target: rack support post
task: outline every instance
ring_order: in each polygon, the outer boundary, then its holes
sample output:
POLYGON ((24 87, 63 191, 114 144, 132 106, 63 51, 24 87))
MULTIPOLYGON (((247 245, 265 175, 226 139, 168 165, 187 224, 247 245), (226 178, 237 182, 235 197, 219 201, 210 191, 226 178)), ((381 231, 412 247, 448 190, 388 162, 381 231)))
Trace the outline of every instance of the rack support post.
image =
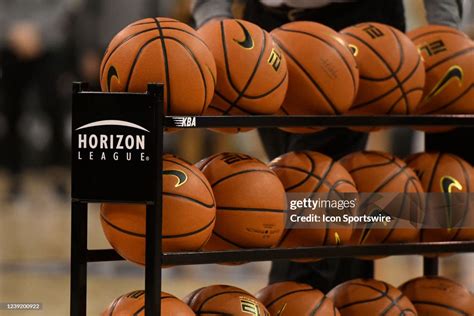
MULTIPOLYGON (((158 103, 154 111, 154 130, 152 149, 152 165, 155 173, 154 178, 154 199, 151 204, 148 204, 146 208, 146 256, 145 279, 145 315, 161 315, 161 301, 162 275, 161 271, 162 259, 162 165, 164 125, 163 124, 163 113, 162 100, 158 100, 158 103)), ((161 87, 154 85, 148 85, 148 94, 162 98, 161 87)))
POLYGON ((423 275, 426 276, 437 276, 439 273, 439 259, 436 257, 423 257, 423 275))
MULTIPOLYGON (((73 200, 71 203, 71 251, 70 274, 70 316, 86 316, 87 310, 87 275, 88 219, 88 204, 73 200)), ((87 89, 87 83, 75 82, 73 85, 73 94, 76 94, 87 89)))
POLYGON ((70 291, 70 316, 85 316, 87 311, 86 305, 87 303, 87 237, 88 205, 85 203, 81 203, 73 200, 72 204, 71 239, 71 252, 70 291))

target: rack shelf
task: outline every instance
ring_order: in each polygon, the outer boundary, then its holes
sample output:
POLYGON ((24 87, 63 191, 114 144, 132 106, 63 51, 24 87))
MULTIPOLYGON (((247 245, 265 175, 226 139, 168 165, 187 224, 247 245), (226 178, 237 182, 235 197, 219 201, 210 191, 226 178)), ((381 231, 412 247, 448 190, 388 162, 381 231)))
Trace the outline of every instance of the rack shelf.
POLYGON ((474 115, 390 115, 359 116, 339 115, 293 116, 282 116, 262 115, 259 116, 165 116, 163 126, 175 128, 206 128, 237 127, 293 127, 316 126, 323 127, 390 126, 443 126, 474 127, 474 115), (191 122, 195 119, 195 124, 188 124, 192 126, 184 126, 181 124, 191 122))
MULTIPOLYGON (((307 247, 287 249, 274 248, 272 249, 248 249, 227 251, 205 252, 187 252, 165 253, 161 256, 163 265, 192 265, 218 263, 234 262, 243 260, 250 261, 269 261, 286 259, 291 258, 297 259, 308 258, 333 258, 373 256, 377 255, 384 256, 414 255, 433 254, 467 253, 474 252, 474 242, 468 241, 463 242, 436 242, 393 244, 359 245, 307 247)), ((89 261, 110 261, 125 260, 112 249, 102 249, 100 250, 89 250, 88 257, 89 261)))

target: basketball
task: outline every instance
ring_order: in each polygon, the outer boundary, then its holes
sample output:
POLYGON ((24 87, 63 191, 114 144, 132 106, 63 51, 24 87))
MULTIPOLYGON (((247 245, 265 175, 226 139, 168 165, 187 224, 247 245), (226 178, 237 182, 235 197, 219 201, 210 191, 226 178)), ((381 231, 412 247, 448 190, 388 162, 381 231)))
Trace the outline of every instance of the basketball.
POLYGON ((422 98, 425 80, 425 71, 423 62, 415 46, 407 36, 395 28, 383 24, 370 22, 359 24, 340 31, 353 51, 356 60, 359 67, 360 79, 358 94, 349 114, 413 114, 422 98))
POLYGON ((406 160, 407 164, 416 172, 421 182, 424 191, 428 192, 426 203, 425 222, 426 228, 422 230, 421 237, 421 241, 427 242, 461 240, 474 240, 474 219, 473 208, 469 195, 474 186, 474 177, 472 167, 466 161, 452 154, 444 153, 419 153, 409 156, 406 160))
POLYGON ((262 248, 275 246, 283 233, 285 222, 286 198, 285 191, 280 181, 274 172, 267 167, 264 163, 248 155, 233 153, 220 153, 212 156, 195 164, 204 174, 211 184, 216 199, 217 209, 216 223, 213 234, 209 242, 205 247, 206 250, 220 250, 242 248, 262 248))
MULTIPOLYGON (((212 21, 207 23, 198 30, 199 34, 209 47, 216 61, 218 79, 214 98, 205 115, 237 115, 260 114, 272 114, 278 111, 284 99, 288 83, 288 75, 286 61, 280 49, 273 41, 270 34, 251 22, 235 19, 228 19, 221 21, 212 21)), ((236 129, 219 129, 220 131, 229 132, 241 131, 236 129)))
MULTIPOLYGON (((216 215, 216 206, 211 186, 205 177, 197 168, 174 156, 166 155, 163 158, 163 244, 162 242, 163 252, 194 251, 201 249, 210 237, 214 226, 216 215)), ((121 256, 133 262, 144 265, 145 259, 146 211, 146 206, 141 204, 117 204, 103 203, 101 207, 100 217, 103 229, 106 237, 110 243, 121 256)))
MULTIPOLYGON (((126 315, 145 316, 145 291, 141 290, 131 292, 116 298, 102 314, 102 316, 121 316, 126 315)), ((183 302, 174 296, 165 292, 161 292, 161 316, 192 316, 196 314, 183 302)))
MULTIPOLYGON (((281 181, 288 195, 300 199, 304 198, 319 199, 333 199, 338 200, 348 198, 344 193, 357 193, 353 179, 349 173, 337 162, 325 155, 310 151, 292 152, 283 155, 270 162, 269 166, 277 175, 281 181)), ((298 229, 287 229, 279 243, 279 247, 308 247, 324 245, 337 245, 349 243, 352 232, 352 226, 341 223, 298 223, 298 229)), ((314 210, 300 208, 295 213, 303 216, 311 214, 341 215, 347 211, 327 207, 314 210)))
POLYGON ((417 311, 419 316, 446 316, 469 315, 474 315, 474 296, 464 286, 446 278, 440 277, 421 277, 411 280, 403 284, 399 288, 407 298, 411 300, 417 311))
POLYGON ((416 309, 407 297, 403 295, 401 291, 391 285, 381 281, 370 279, 355 279, 343 283, 337 286, 326 295, 333 300, 336 307, 342 316, 365 315, 384 315, 388 316, 411 315, 417 315, 416 309))
POLYGON ((422 114, 433 114, 437 113, 450 114, 467 114, 474 113, 474 108, 471 101, 474 97, 474 72, 473 68, 474 60, 474 45, 471 39, 465 34, 457 29, 446 26, 436 25, 428 25, 409 32, 408 35, 415 44, 424 62, 426 70, 426 82, 423 100, 419 108, 418 112, 422 114))
POLYGON ((164 113, 170 115, 202 115, 206 110, 213 97, 216 77, 216 66, 211 52, 195 30, 185 24, 171 18, 148 18, 136 22, 127 26, 114 37, 107 48, 100 67, 100 83, 103 91, 120 92, 146 92, 148 83, 164 83, 164 113))
POLYGON ((340 314, 333 304, 332 300, 327 297, 320 291, 306 284, 293 282, 280 282, 269 285, 261 290, 256 294, 256 298, 265 305, 270 315, 291 316, 291 315, 306 316, 339 316, 340 314))
MULTIPOLYGON (((335 115, 347 112, 353 103, 358 90, 359 80, 359 73, 356 62, 346 43, 338 33, 330 28, 318 23, 301 21, 286 24, 272 31, 271 35, 282 50, 288 64, 289 82, 288 91, 279 114, 286 115, 335 115)), ((286 128, 282 130, 298 133, 308 133, 315 132, 322 129, 315 127, 306 128, 286 128)))
POLYGON ((249 293, 236 287, 224 285, 213 285, 201 288, 189 294, 184 300, 192 309, 197 315, 221 315, 244 316, 254 315, 263 316, 270 316, 270 315, 265 306, 249 293))
POLYGON ((360 215, 364 214, 374 216, 389 216, 392 220, 383 222, 358 223, 351 239, 356 243, 364 244, 413 242, 418 240, 420 222, 423 218, 424 204, 423 188, 416 174, 400 159, 390 154, 373 151, 352 153, 342 158, 340 162, 352 176, 358 190, 361 194, 358 206, 360 215))

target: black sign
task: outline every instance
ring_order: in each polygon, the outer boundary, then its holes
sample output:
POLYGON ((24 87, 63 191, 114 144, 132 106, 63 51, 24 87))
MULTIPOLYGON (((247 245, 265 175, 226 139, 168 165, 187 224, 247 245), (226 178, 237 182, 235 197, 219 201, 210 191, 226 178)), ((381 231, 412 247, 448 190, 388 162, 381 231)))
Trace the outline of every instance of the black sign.
POLYGON ((154 186, 156 174, 156 137, 163 134, 156 132, 162 126, 157 122, 161 119, 162 97, 162 87, 155 85, 150 85, 149 92, 145 94, 133 93, 110 93, 88 92, 81 91, 81 84, 75 84, 73 98, 72 137, 72 198, 87 201, 136 202, 148 202, 154 199, 154 186))

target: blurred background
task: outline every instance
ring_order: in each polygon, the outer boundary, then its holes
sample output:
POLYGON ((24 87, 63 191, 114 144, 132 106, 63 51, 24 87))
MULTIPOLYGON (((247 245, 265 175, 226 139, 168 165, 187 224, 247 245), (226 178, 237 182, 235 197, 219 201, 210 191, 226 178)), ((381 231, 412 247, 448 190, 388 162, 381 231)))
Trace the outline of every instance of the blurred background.
MULTIPOLYGON (((122 28, 134 20, 151 16, 164 16, 173 17, 187 23, 192 23, 189 0, 48 0, 0 0, 0 253, 0 302, 43 302, 43 310, 36 312, 10 312, 15 315, 67 315, 69 306, 70 207, 69 200, 69 130, 71 81, 76 80, 88 81, 93 89, 98 89, 98 69, 101 57, 110 39, 122 28)), ((199 287, 219 282, 235 285, 253 292, 266 285, 270 263, 254 263, 235 267, 209 265, 164 269, 164 290, 180 297, 199 287)), ((166 136, 166 150, 193 162, 219 151, 234 151, 246 153, 267 160, 255 131, 230 137, 199 130, 190 130, 166 136)), ((88 315, 98 315, 116 296, 144 287, 143 269, 129 262, 89 264, 88 315)), ((402 155, 423 150, 423 134, 399 129, 372 133, 368 148, 392 152, 402 155)), ((421 256, 384 258, 376 262, 376 277, 397 285, 422 273, 421 256)), ((441 259, 441 273, 461 282, 474 291, 473 255, 457 255, 441 259)), ((97 205, 92 205, 89 218, 89 248, 109 248, 100 226, 97 205)), ((406 13, 409 30, 425 23, 422 0, 406 0, 406 13)), ((470 36, 474 36, 474 9, 471 0, 467 0, 463 28, 470 36)), ((243 5, 235 0, 235 13, 238 17, 243 5)), ((0 315, 11 315, 6 311, 0 310, 0 315)))

